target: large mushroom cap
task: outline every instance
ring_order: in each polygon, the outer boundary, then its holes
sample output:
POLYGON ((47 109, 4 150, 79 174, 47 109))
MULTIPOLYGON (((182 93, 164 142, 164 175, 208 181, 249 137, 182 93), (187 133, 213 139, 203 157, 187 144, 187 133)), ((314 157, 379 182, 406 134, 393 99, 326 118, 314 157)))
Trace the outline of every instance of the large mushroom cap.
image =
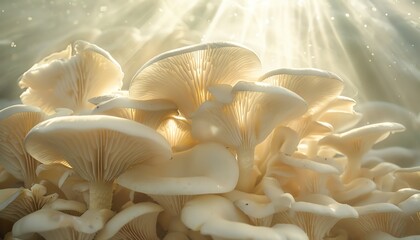
POLYGON ((129 170, 120 176, 117 180, 119 184, 127 188, 140 192, 157 195, 191 195, 217 193, 222 193, 231 191, 235 188, 238 178, 239 170, 235 159, 233 155, 221 145, 213 143, 201 144, 196 146, 189 150, 175 154, 172 160, 160 165, 149 166, 143 165, 129 170))
POLYGON ((171 153, 171 147, 164 138, 152 129, 136 122, 120 118, 109 116, 75 116, 59 117, 47 120, 33 128, 28 134, 25 143, 26 148, 29 153, 42 163, 47 164, 59 161, 65 161, 82 177, 88 180, 95 181, 112 181, 123 172, 131 166, 147 161, 160 161, 170 159, 171 153))
POLYGON ((214 84, 228 84, 232 85, 241 80, 246 80, 251 81, 255 80, 261 67, 260 61, 256 54, 250 50, 234 44, 226 43, 211 43, 209 44, 201 44, 178 49, 164 53, 154 58, 144 65, 133 78, 129 90, 130 97, 146 100, 151 99, 166 99, 175 102, 183 114, 188 117, 194 111, 205 101, 210 98, 210 94, 207 88, 214 84))

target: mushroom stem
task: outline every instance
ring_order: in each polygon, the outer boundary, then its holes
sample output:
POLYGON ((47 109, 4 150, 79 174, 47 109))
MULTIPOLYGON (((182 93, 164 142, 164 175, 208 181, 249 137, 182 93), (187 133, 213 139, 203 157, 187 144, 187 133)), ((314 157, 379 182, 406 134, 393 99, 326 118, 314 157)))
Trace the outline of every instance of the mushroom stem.
POLYGON ((308 139, 306 143, 307 145, 307 150, 306 155, 310 158, 316 157, 318 154, 318 144, 317 140, 313 139, 308 139))
POLYGON ((254 167, 254 153, 255 149, 251 147, 247 148, 246 147, 242 147, 237 149, 237 157, 239 168, 239 178, 238 183, 236 189, 241 191, 248 192, 252 190, 255 185, 258 174, 255 168, 254 167))
POLYGON ((90 182, 89 187, 90 185, 89 198, 89 209, 111 209, 112 204, 112 200, 113 190, 112 182, 90 182))
POLYGON ((348 159, 347 163, 345 167, 344 172, 341 177, 343 182, 346 183, 348 183, 353 180, 357 177, 360 171, 361 165, 361 156, 349 156, 348 159))

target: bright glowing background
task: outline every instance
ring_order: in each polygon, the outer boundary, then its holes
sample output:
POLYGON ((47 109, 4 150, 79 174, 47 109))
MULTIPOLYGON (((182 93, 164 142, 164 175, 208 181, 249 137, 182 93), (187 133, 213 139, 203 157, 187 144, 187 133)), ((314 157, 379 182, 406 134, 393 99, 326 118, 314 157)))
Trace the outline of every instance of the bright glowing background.
POLYGON ((5 106, 7 101, 17 100, 21 91, 17 86, 17 80, 20 75, 39 59, 49 53, 63 48, 72 41, 78 39, 85 39, 96 43, 110 52, 121 64, 126 73, 125 86, 127 88, 131 75, 146 61, 154 55, 173 48, 195 43, 213 41, 231 41, 240 43, 254 50, 260 57, 266 70, 287 67, 314 67, 331 71, 342 77, 346 82, 345 95, 352 97, 361 102, 381 100, 397 104, 405 107, 417 114, 420 110, 420 2, 411 0, 355 0, 351 1, 319 0, 248 0, 219 0, 211 1, 199 0, 195 1, 185 0, 101 1, 17 0, 19 1, 0 1, 0 96, 3 102, 0 106, 5 106))

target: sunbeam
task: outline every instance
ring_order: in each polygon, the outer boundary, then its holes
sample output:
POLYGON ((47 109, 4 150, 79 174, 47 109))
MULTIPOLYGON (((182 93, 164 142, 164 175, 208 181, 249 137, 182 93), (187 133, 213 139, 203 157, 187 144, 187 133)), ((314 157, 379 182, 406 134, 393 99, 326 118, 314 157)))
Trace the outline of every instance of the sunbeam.
POLYGON ((418 1, 376 0, 365 1, 357 0, 341 2, 324 0, 320 1, 308 0, 290 1, 282 0, 244 1, 222 0, 208 2, 203 0, 193 1, 170 1, 166 0, 154 1, 149 0, 116 2, 112 1, 37 1, 1 1, 0 6, 0 67, 2 74, 0 95, 3 100, 13 100, 18 98, 20 91, 16 85, 17 78, 42 56, 61 49, 69 43, 78 39, 82 39, 94 42, 110 52, 122 65, 125 71, 125 89, 136 70, 153 56, 164 51, 189 44, 202 42, 225 41, 240 43, 254 50, 262 58, 264 70, 268 70, 284 67, 295 68, 306 67, 326 69, 339 74, 346 82, 346 94, 360 101, 387 101, 403 106, 414 112, 420 112, 420 106, 416 101, 420 86, 419 76, 420 28, 420 10, 418 1))

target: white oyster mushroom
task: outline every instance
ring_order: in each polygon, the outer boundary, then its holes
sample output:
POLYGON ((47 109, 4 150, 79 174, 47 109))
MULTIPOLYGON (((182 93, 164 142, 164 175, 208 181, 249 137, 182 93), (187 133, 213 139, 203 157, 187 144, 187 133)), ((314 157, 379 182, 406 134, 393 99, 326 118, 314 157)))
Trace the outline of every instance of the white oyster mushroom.
POLYGON ((347 158, 347 162, 345 170, 342 176, 344 182, 348 182, 354 179, 359 175, 362 157, 373 147, 373 145, 387 138, 391 133, 396 132, 404 131, 405 127, 402 124, 386 122, 387 123, 381 123, 368 125, 358 128, 356 128, 340 134, 334 134, 327 136, 320 140, 319 144, 329 146, 344 154, 347 158))
POLYGON ((303 229, 311 240, 320 240, 324 239, 332 228, 340 219, 353 218, 357 218, 358 214, 354 208, 346 204, 342 204, 337 202, 333 199, 325 195, 317 194, 310 194, 312 195, 307 195, 293 203, 290 210, 284 212, 280 212, 274 215, 273 223, 283 223, 294 224, 303 229))
POLYGON ((397 206, 401 208, 405 215, 409 216, 411 218, 412 222, 411 226, 409 226, 410 229, 412 234, 417 234, 420 238, 420 229, 417 227, 420 226, 420 193, 416 193, 411 196, 405 200, 400 202, 397 206))
POLYGON ((147 202, 145 203, 140 203, 129 206, 119 212, 109 220, 103 228, 103 229, 98 232, 95 237, 96 240, 121 239, 151 240, 157 240, 159 239, 156 232, 156 222, 159 212, 163 211, 162 207, 154 203, 147 202))
POLYGON ((359 206, 354 207, 357 211, 360 217, 356 219, 345 219, 340 222, 339 226, 348 230, 351 239, 361 239, 367 234, 377 231, 385 232, 390 234, 396 237, 403 237, 406 233, 409 226, 411 222, 409 219, 398 206, 388 203, 378 202, 380 203, 376 203, 359 206))
POLYGON ((319 117, 317 121, 329 123, 333 128, 335 133, 337 133, 345 131, 356 125, 360 120, 362 118, 362 114, 356 112, 353 108, 356 103, 357 102, 353 99, 343 96, 339 96, 332 101, 325 107, 326 111, 322 112, 319 117))
POLYGON ((220 144, 211 143, 200 144, 186 151, 175 153, 170 161, 167 161, 163 164, 147 165, 145 164, 138 167, 134 167, 121 175, 117 180, 118 184, 132 190, 150 195, 151 197, 174 215, 178 215, 184 203, 195 195, 225 193, 233 190, 237 184, 239 172, 234 156, 220 144))
MULTIPOLYGON (((300 139, 306 138, 310 138, 309 142, 315 142, 322 136, 332 131, 332 129, 330 125, 318 121, 319 115, 323 113, 330 102, 340 95, 344 86, 343 81, 337 76, 335 74, 317 69, 278 69, 267 73, 260 78, 260 81, 272 84, 273 85, 283 87, 295 93, 304 99, 308 107, 306 113, 301 117, 295 119, 286 125, 297 132, 300 139)), ((309 149, 309 152, 314 152, 314 149, 309 149)))
POLYGON ((144 125, 130 120, 109 116, 89 115, 91 116, 69 116, 50 119, 38 125, 29 132, 25 141, 25 146, 28 152, 39 161, 45 164, 63 162, 72 167, 77 174, 89 182, 89 190, 90 196, 89 209, 110 209, 112 202, 113 183, 116 178, 131 167, 146 162, 162 162, 170 159, 171 155, 170 146, 162 136, 152 129, 144 125))
POLYGON ((317 157, 309 158, 305 155, 298 152, 294 153, 291 157, 280 152, 269 159, 267 175, 272 176, 278 179, 282 179, 283 182, 287 182, 283 187, 284 191, 292 193, 296 197, 305 195, 309 193, 316 193, 330 195, 330 191, 328 183, 331 179, 339 178, 340 169, 333 165, 331 159, 317 157), (294 174, 288 177, 282 176, 282 173, 278 174, 276 170, 284 167, 284 165, 291 166, 291 170, 294 174))
POLYGON ((271 228, 267 227, 257 226, 250 225, 246 216, 236 208, 230 200, 220 196, 209 195, 197 197, 187 203, 182 211, 181 219, 185 225, 191 229, 198 231, 205 235, 210 235, 215 239, 257 239, 261 240, 266 239, 276 239, 280 240, 287 239, 295 239, 304 240, 308 239, 305 233, 299 228, 294 225, 275 225, 271 228))
POLYGON ((23 144, 26 134, 37 124, 46 119, 46 115, 37 107, 22 105, 14 105, 0 110, 0 163, 4 168, 8 172, 17 179, 23 181, 25 188, 30 188, 33 184, 37 183, 36 168, 40 163, 29 154, 26 151, 23 144))
POLYGON ((219 87, 215 86, 210 90, 215 93, 216 100, 205 102, 192 116, 192 132, 193 136, 202 141, 214 141, 222 143, 226 146, 233 148, 236 152, 240 171, 240 175, 237 190, 250 191, 254 187, 257 175, 254 160, 255 147, 265 139, 275 127, 282 123, 286 122, 303 114, 306 110, 306 102, 296 94, 284 88, 274 86, 264 83, 244 82, 240 81, 227 92, 224 88, 222 94, 219 87), (231 102, 222 102, 229 98, 231 102), (220 95, 226 96, 220 100, 220 95))
POLYGON ((334 185, 333 186, 331 192, 332 197, 337 201, 340 202, 345 203, 349 203, 353 200, 367 195, 374 191, 376 188, 376 184, 371 180, 367 178, 357 178, 347 183, 344 183, 340 181, 334 185))
POLYGON ((308 106, 307 113, 304 115, 313 115, 323 110, 328 103, 337 97, 342 91, 344 86, 343 81, 336 75, 330 72, 317 69, 277 69, 263 75, 259 80, 273 85, 283 87, 299 95, 307 102, 308 106))
POLYGON ((159 55, 148 62, 141 68, 133 78, 129 90, 130 97, 143 100, 158 99, 163 99, 172 101, 177 105, 180 111, 185 117, 189 117, 202 103, 210 99, 211 96, 208 87, 215 84, 227 84, 232 85, 241 80, 250 81, 255 81, 261 68, 261 64, 256 54, 250 50, 234 44, 226 43, 211 43, 207 44, 201 44, 173 50, 159 55))
POLYGON ((47 240, 64 239, 74 239, 76 240, 93 239, 97 231, 103 228, 107 220, 111 218, 114 214, 111 210, 106 209, 96 210, 88 210, 80 216, 74 216, 51 209, 42 209, 40 210, 25 216, 14 224, 12 233, 14 237, 25 239, 30 238, 32 234, 37 233, 47 240))
MULTIPOLYGON (((9 225, 14 223, 23 217, 42 208, 47 205, 57 200, 59 194, 55 193, 47 195, 47 189, 43 186, 39 184, 34 184, 31 189, 17 188, 4 189, 0 189, 0 220, 1 224, 0 231, 11 231, 12 225, 9 225)), ((69 210, 76 208, 76 212, 79 205, 76 202, 76 206, 72 205, 69 210)), ((83 208, 78 210, 84 210, 83 208)))
POLYGON ((120 66, 112 57, 108 52, 93 44, 83 41, 76 41, 73 45, 69 45, 66 49, 60 52, 51 54, 32 67, 22 75, 19 82, 19 86, 25 89, 21 96, 22 102, 28 105, 37 106, 50 115, 56 108, 67 108, 72 110, 76 113, 87 111, 93 109, 94 105, 88 102, 90 98, 121 89, 123 74, 120 66))

